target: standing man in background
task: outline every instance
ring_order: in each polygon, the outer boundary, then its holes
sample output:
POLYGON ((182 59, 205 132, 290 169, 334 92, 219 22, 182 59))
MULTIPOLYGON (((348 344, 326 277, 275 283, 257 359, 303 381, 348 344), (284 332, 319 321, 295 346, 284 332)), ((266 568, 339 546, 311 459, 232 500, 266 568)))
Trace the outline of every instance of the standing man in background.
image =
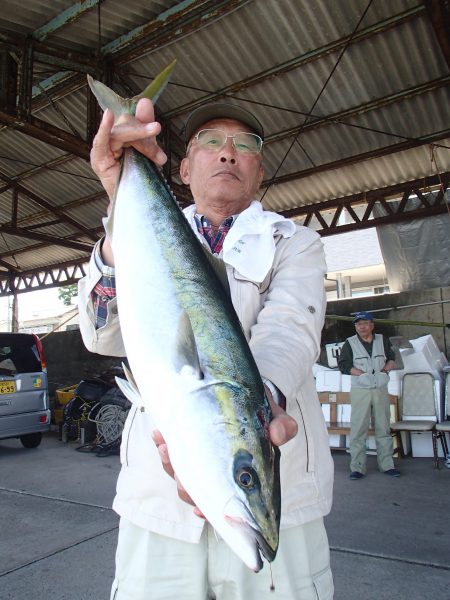
POLYGON ((381 334, 374 334, 373 314, 363 311, 355 314, 353 321, 357 334, 348 338, 342 348, 338 361, 338 367, 343 374, 351 375, 351 404, 350 479, 355 480, 362 479, 366 473, 366 444, 371 416, 374 421, 378 465, 381 472, 393 477, 400 477, 400 471, 394 468, 393 455, 393 443, 390 431, 390 407, 388 391, 389 372, 395 367, 393 348, 388 339, 381 334))

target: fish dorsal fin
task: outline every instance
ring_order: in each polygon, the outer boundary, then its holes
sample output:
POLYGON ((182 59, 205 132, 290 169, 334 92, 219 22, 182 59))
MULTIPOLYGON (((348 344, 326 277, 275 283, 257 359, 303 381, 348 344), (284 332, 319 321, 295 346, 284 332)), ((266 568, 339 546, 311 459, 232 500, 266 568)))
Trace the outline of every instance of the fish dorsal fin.
POLYGON ((192 371, 197 379, 203 379, 203 374, 200 366, 200 362, 196 343, 190 319, 186 311, 182 311, 179 318, 176 342, 176 347, 174 355, 174 364, 176 371, 181 372, 186 367, 190 367, 192 371))
POLYGON ((122 392, 128 399, 132 404, 138 406, 142 406, 142 401, 137 385, 131 372, 123 362, 122 367, 126 376, 127 380, 117 377, 115 378, 118 385, 122 392))
POLYGON ((226 265, 224 261, 220 258, 214 255, 204 246, 202 246, 205 255, 210 265, 214 271, 228 297, 231 297, 231 293, 227 274, 226 265))
POLYGON ((138 101, 142 98, 149 98, 155 104, 166 87, 168 83, 177 60, 174 60, 154 78, 154 80, 139 94, 131 98, 123 98, 107 86, 101 82, 93 79, 89 74, 87 77, 88 83, 100 106, 104 110, 109 109, 113 112, 116 120, 121 114, 126 113, 134 115, 138 101))

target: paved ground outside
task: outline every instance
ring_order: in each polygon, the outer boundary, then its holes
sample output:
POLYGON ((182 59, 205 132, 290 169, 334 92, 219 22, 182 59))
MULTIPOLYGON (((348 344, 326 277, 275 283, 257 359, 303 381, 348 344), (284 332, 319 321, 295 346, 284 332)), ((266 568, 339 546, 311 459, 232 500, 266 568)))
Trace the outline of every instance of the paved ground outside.
MULTIPOLYGON (((118 518, 110 508, 119 467, 119 456, 100 457, 76 452, 77 442, 65 444, 58 440, 56 431, 46 435, 38 450, 25 450, 18 440, 0 440, 0 600, 108 600, 113 571, 118 518)), ((450 470, 441 465, 440 470, 434 470, 432 458, 409 458, 396 462, 403 472, 400 478, 392 479, 376 471, 376 458, 370 455, 368 476, 360 481, 349 481, 348 455, 344 452, 333 454, 336 469, 334 507, 326 522, 330 541, 336 591, 335 600, 450 600, 450 470)))

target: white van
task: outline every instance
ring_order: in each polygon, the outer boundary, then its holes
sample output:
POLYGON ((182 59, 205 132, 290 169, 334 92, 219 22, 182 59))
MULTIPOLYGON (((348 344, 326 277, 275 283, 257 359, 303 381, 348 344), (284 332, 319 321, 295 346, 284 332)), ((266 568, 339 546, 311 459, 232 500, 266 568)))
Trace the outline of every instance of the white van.
POLYGON ((50 429, 51 417, 49 405, 48 384, 46 367, 41 342, 35 334, 10 333, 0 332, 0 439, 13 438, 19 438, 25 448, 35 448, 41 443, 42 433, 50 429))

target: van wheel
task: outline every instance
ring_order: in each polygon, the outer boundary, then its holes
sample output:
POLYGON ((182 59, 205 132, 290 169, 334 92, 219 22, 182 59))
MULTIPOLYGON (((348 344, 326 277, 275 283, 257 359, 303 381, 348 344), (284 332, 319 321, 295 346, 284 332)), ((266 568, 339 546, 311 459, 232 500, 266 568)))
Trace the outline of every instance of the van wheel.
POLYGON ((20 435, 20 440, 22 444, 25 448, 34 448, 38 447, 41 442, 42 438, 42 433, 38 432, 38 433, 29 434, 21 436, 20 435))

